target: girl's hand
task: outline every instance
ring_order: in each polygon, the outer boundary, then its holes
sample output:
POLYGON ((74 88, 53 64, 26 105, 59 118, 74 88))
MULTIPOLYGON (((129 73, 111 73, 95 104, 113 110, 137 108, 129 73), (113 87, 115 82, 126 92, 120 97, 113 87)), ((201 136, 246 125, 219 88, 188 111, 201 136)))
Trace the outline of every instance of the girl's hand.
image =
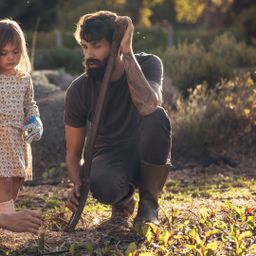
POLYGON ((132 46, 132 42, 133 36, 134 26, 130 17, 126 16, 118 16, 116 19, 116 23, 121 22, 123 21, 121 20, 126 20, 128 25, 127 24, 127 28, 125 32, 122 41, 121 39, 120 47, 121 53, 124 53, 133 52, 132 46))
POLYGON ((23 211, 16 212, 12 214, 4 215, 6 214, 1 215, 0 217, 3 218, 4 222, 2 226, 7 229, 16 232, 29 232, 34 234, 38 234, 38 231, 42 224, 42 215, 41 211, 37 210, 21 210, 23 211))
POLYGON ((28 121, 26 125, 22 127, 22 130, 25 132, 27 132, 25 139, 27 142, 27 143, 31 143, 33 141, 37 141, 41 139, 43 131, 43 126, 41 121, 39 117, 37 116, 31 116, 28 121))

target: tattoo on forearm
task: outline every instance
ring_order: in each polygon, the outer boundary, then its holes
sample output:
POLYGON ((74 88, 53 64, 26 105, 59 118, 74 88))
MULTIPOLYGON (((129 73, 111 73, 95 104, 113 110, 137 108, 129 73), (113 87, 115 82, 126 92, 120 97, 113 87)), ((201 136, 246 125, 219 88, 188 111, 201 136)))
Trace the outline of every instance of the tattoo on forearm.
POLYGON ((140 114, 145 115, 152 113, 156 108, 159 103, 159 100, 158 93, 150 86, 143 73, 133 54, 129 52, 130 53, 127 53, 123 54, 123 62, 126 73, 127 74, 128 84, 132 100, 135 105, 140 113, 140 114))

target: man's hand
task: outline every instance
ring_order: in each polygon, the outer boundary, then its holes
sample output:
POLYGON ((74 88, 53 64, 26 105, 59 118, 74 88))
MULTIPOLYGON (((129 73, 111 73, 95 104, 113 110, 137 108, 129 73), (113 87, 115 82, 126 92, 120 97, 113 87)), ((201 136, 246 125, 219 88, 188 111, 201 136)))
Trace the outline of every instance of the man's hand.
POLYGON ((74 184, 73 188, 68 191, 68 205, 67 205, 70 210, 74 212, 78 211, 77 210, 77 208, 79 204, 79 199, 81 195, 80 192, 81 187, 81 183, 79 182, 75 184, 74 184))
POLYGON ((22 130, 25 132, 27 132, 25 139, 27 143, 31 143, 33 141, 37 141, 41 139, 43 132, 43 125, 39 117, 37 116, 31 116, 28 120, 25 126, 22 127, 22 130))
POLYGON ((132 21, 130 17, 126 16, 118 16, 115 21, 117 22, 115 23, 123 22, 121 21, 126 20, 127 24, 127 28, 124 35, 122 41, 121 39, 120 47, 121 53, 126 53, 133 52, 132 46, 132 42, 133 36, 134 26, 132 21))

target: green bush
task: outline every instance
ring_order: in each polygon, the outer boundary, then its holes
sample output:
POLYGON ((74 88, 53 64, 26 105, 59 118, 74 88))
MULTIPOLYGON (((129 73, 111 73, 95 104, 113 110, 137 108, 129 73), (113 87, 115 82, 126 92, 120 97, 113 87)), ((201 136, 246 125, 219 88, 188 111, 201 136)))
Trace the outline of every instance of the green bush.
MULTIPOLYGON (((151 51, 156 48, 165 49, 167 46, 167 37, 164 29, 158 28, 159 27, 155 28, 148 29, 142 28, 135 28, 133 42, 135 51, 151 51)), ((53 48, 57 47, 56 38, 56 32, 55 30, 47 32, 38 32, 36 36, 36 49, 53 48)), ((73 35, 73 31, 60 31, 62 39, 62 43, 64 48, 77 48, 78 45, 73 35)), ((31 49, 34 32, 29 30, 26 34, 29 49, 31 49)))
POLYGON ((83 72, 83 68, 82 64, 83 60, 82 50, 78 47, 73 49, 67 48, 61 48, 41 49, 36 51, 35 65, 35 69, 64 69, 69 72, 73 74, 78 74, 83 72))
POLYGON ((194 159, 201 158, 210 153, 232 152, 244 150, 255 150, 256 128, 256 85, 248 73, 242 78, 236 77, 228 81, 222 81, 215 89, 207 90, 204 84, 198 85, 195 90, 191 91, 188 98, 184 100, 182 99, 177 103, 178 111, 170 113, 174 122, 173 151, 173 156, 175 160, 184 159, 194 159))
POLYGON ((133 40, 133 45, 135 53, 136 52, 142 51, 144 52, 148 52, 152 53, 153 52, 157 49, 165 50, 167 46, 167 36, 164 30, 160 28, 155 28, 148 29, 142 28, 135 28, 133 40))
POLYGON ((206 51, 204 47, 199 42, 195 42, 191 44, 182 43, 177 46, 178 47, 173 47, 164 52, 165 53, 161 56, 164 64, 165 69, 165 73, 172 79, 174 83, 181 91, 185 95, 187 95, 187 89, 191 87, 192 89, 197 84, 207 79, 207 75, 209 74, 209 64, 206 51))
POLYGON ((197 29, 193 28, 194 29, 174 29, 173 37, 174 41, 174 45, 177 45, 185 43, 187 44, 191 44, 196 41, 200 41, 201 44, 205 47, 206 47, 211 44, 211 43, 214 39, 220 32, 216 30, 211 31, 204 29, 200 29, 202 28, 197 29))
POLYGON ((217 37, 223 34, 228 33, 232 34, 234 38, 239 41, 243 41, 245 40, 245 36, 243 30, 237 26, 233 27, 229 27, 228 28, 211 29, 207 29, 202 27, 196 28, 195 27, 188 29, 174 29, 173 40, 174 38, 174 45, 177 45, 181 43, 185 43, 190 44, 194 42, 199 40, 202 45, 207 49, 215 39, 217 37))
POLYGON ((26 34, 26 39, 29 50, 33 47, 33 40, 35 40, 35 47, 38 48, 48 48, 55 47, 55 36, 53 31, 45 32, 39 32, 35 33, 35 31, 27 31, 26 34))
POLYGON ((178 104, 178 112, 173 115, 175 121, 173 143, 173 157, 177 160, 181 158, 194 159, 204 158, 210 152, 216 152, 223 143, 226 143, 230 135, 230 131, 234 132, 238 129, 236 120, 230 111, 225 111, 219 101, 216 102, 215 95, 207 91, 205 85, 198 85, 195 90, 191 93, 186 101, 181 100, 178 104))
POLYGON ((243 27, 245 36, 248 43, 256 45, 253 43, 255 35, 256 35, 256 18, 255 20, 256 14, 256 4, 252 5, 248 8, 243 9, 238 16, 235 17, 236 27, 240 26, 242 25, 243 27))
POLYGON ((33 80, 35 98, 38 99, 47 95, 52 94, 52 93, 60 90, 60 88, 56 87, 54 84, 50 83, 46 76, 41 72, 39 71, 33 71, 32 74, 32 82, 33 80))
MULTIPOLYGON (((35 69, 64 69, 70 73, 75 74, 83 72, 83 65, 82 67, 83 57, 82 51, 81 49, 75 40, 71 32, 63 33, 63 43, 64 47, 59 48, 55 47, 55 37, 54 32, 50 32, 47 34, 40 32, 37 37, 36 45, 35 58, 35 69)), ((143 52, 152 52, 163 51, 165 48, 167 39, 163 30, 159 29, 138 29, 134 34, 134 43, 133 41, 135 52, 145 51, 143 52)), ((32 34, 30 34, 30 41, 32 41, 32 34)))
MULTIPOLYGON (((207 81, 211 88, 222 78, 227 78, 231 77, 234 68, 247 67, 256 65, 256 52, 255 48, 249 47, 243 42, 239 42, 229 33, 224 34, 217 37, 208 44, 206 48, 203 43, 198 40, 191 43, 183 42, 171 48, 167 49, 167 37, 164 29, 155 28, 151 29, 135 29, 133 44, 135 52, 143 51, 157 54, 163 59, 166 75, 172 78, 173 82, 181 91, 186 96, 188 88, 195 88, 196 84, 202 83, 203 81, 207 81)), ((82 62, 83 58, 81 49, 73 38, 72 32, 63 32, 63 43, 64 47, 56 48, 55 37, 54 32, 44 33, 38 33, 36 44, 35 59, 35 69, 59 69, 63 68, 70 73, 75 74, 83 72, 82 62)), ((31 35, 30 33, 30 41, 32 40, 31 35)))
POLYGON ((183 43, 169 49, 161 54, 165 68, 166 75, 170 77, 173 81, 173 84, 178 87, 185 96, 189 95, 187 91, 190 88, 194 89, 196 85, 205 81, 212 87, 223 78, 230 78, 232 75, 235 69, 246 67, 251 67, 256 65, 256 49, 248 46, 242 42, 238 42, 231 34, 223 34, 215 39, 210 46, 208 51, 199 41, 189 44, 183 43))
POLYGON ((213 57, 225 60, 226 64, 229 65, 234 68, 237 67, 256 65, 256 61, 255 59, 256 55, 255 49, 252 48, 247 46, 244 42, 238 42, 231 34, 227 33, 221 35, 214 40, 210 47, 210 52, 213 57))
MULTIPOLYGON (((36 33, 36 49, 48 48, 52 48, 57 47, 57 33, 56 29, 51 31, 45 32, 39 31, 41 32, 36 33)), ((78 45, 73 35, 73 31, 59 31, 61 34, 62 41, 62 45, 63 47, 72 48, 79 46, 78 45)), ((27 30, 26 35, 28 47, 30 50, 32 46, 33 37, 35 36, 35 32, 33 31, 28 31, 27 30)))

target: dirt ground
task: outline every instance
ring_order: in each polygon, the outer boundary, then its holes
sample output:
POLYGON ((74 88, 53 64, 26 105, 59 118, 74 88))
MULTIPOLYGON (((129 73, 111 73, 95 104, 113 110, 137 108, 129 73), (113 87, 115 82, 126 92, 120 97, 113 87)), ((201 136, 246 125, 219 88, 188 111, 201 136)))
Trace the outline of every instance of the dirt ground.
MULTIPOLYGON (((63 231, 71 214, 69 210, 65 208, 67 192, 69 185, 68 180, 63 180, 60 184, 50 185, 28 186, 23 188, 16 203, 19 208, 24 208, 41 209, 44 216, 44 223, 38 236, 32 235, 25 233, 16 234, 8 231, 0 230, 0 249, 1 247, 0 255, 125 255, 125 251, 130 243, 136 242, 142 248, 146 246, 144 238, 133 228, 132 220, 126 223, 121 223, 107 222, 111 215, 111 207, 97 203, 94 199, 90 198, 75 232, 69 233, 63 231)), ((206 168, 197 167, 192 169, 186 169, 178 170, 170 173, 165 189, 165 196, 160 202, 160 217, 161 225, 165 225, 166 221, 166 215, 175 209, 180 211, 180 218, 188 217, 193 219, 193 214, 196 214, 198 209, 205 207, 212 209, 216 209, 223 207, 224 201, 228 200, 235 205, 249 207, 256 207, 255 197, 256 193, 256 188, 253 184, 256 172, 256 161, 252 158, 240 162, 239 166, 235 168, 227 166, 217 166, 213 165, 206 168), (207 191, 210 186, 217 192, 216 196, 209 195, 207 191), (228 192, 232 185, 236 189, 228 192), (190 200, 185 200, 187 195, 190 195, 190 200), (184 195, 184 199, 177 199, 182 197, 184 195)), ((138 203, 138 196, 136 193, 136 199, 138 203)))

